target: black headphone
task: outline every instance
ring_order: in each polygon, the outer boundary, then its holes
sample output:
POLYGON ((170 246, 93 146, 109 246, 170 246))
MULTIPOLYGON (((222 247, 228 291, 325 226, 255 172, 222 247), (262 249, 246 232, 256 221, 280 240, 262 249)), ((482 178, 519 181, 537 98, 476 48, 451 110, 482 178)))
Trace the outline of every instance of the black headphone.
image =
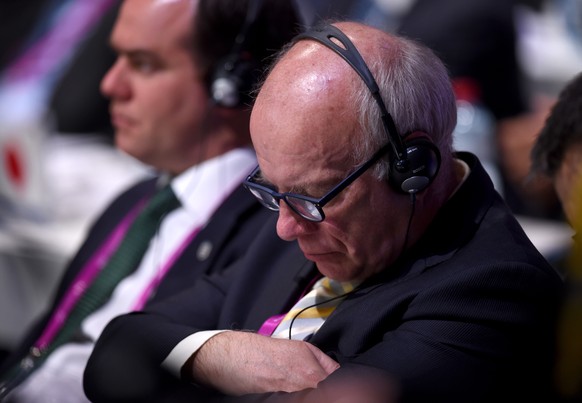
POLYGON ((218 67, 212 77, 210 85, 210 96, 216 105, 232 108, 240 106, 250 102, 251 98, 250 94, 259 77, 261 70, 259 63, 250 53, 245 51, 245 46, 250 32, 258 16, 262 4, 262 0, 250 0, 247 11, 245 20, 240 31, 235 38, 234 45, 230 52, 223 60, 218 63, 218 67))
POLYGON ((380 109, 382 121, 392 148, 389 181, 393 188, 401 193, 414 194, 424 189, 432 182, 439 170, 441 158, 438 148, 427 137, 419 137, 408 141, 404 143, 397 130, 396 126, 381 97, 378 85, 361 55, 357 50, 355 46, 343 32, 333 25, 326 25, 321 27, 317 27, 296 36, 296 41, 300 39, 312 39, 317 41, 334 51, 344 59, 361 77, 371 92, 380 109), (342 47, 336 43, 341 43, 342 47))

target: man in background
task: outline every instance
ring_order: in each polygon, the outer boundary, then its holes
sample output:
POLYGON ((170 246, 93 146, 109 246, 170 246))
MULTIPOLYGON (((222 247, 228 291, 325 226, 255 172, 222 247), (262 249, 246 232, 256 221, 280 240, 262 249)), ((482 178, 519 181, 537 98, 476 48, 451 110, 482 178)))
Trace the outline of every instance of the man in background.
POLYGON ((30 331, 21 345, 3 367, 0 394, 15 402, 36 402, 41 401, 76 402, 85 401, 81 383, 82 372, 95 341, 108 321, 119 314, 140 309, 151 299, 161 299, 196 281, 203 274, 221 270, 241 256, 264 221, 264 212, 240 184, 256 162, 249 135, 251 92, 270 56, 297 32, 299 22, 292 2, 279 0, 124 0, 109 41, 119 57, 101 82, 101 91, 111 99, 110 110, 117 147, 155 169, 158 177, 137 184, 117 198, 94 224, 86 240, 68 267, 52 306, 30 331), (147 220, 142 213, 159 214, 149 226, 154 235, 139 247, 127 244, 145 232, 133 226, 147 220), (104 279, 109 279, 108 291, 95 297, 93 292, 99 292, 104 279), (138 257, 126 257, 140 247, 142 251, 138 257), (161 209, 158 194, 170 208, 161 209))
POLYGON ((557 391, 565 403, 579 401, 582 396, 582 296, 581 292, 582 280, 582 245, 580 241, 580 234, 582 230, 582 113, 582 74, 577 74, 562 90, 534 144, 531 155, 533 174, 543 176, 551 181, 559 198, 564 214, 575 233, 571 252, 563 267, 568 287, 568 293, 563 307, 561 320, 558 329, 558 348, 555 377, 557 391))

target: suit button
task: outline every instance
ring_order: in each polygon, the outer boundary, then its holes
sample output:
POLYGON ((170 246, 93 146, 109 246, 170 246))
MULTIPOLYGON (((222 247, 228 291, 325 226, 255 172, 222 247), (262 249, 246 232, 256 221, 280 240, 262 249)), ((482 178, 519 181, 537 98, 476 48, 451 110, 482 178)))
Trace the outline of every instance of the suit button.
POLYGON ((211 242, 209 241, 202 241, 197 250, 197 254, 196 255, 199 261, 203 261, 207 259, 210 255, 212 251, 213 247, 211 242))

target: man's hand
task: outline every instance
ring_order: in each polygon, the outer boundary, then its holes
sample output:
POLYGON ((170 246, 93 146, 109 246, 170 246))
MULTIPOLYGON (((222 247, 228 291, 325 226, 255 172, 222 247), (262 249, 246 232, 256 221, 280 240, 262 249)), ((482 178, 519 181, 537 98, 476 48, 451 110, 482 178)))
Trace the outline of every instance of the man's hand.
POLYGON ((196 383, 207 385, 225 394, 234 395, 283 391, 292 392, 315 387, 330 374, 339 368, 339 364, 312 345, 306 342, 272 338, 248 332, 223 332, 209 339, 186 364, 190 368, 185 368, 186 372, 191 374, 196 383))

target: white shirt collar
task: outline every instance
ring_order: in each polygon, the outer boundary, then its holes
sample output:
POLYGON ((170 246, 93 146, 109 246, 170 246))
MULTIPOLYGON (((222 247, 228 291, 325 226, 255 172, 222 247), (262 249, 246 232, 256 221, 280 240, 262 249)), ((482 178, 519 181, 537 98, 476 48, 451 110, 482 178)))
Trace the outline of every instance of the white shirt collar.
POLYGON ((171 185, 183 208, 191 212, 206 216, 210 216, 233 190, 238 186, 257 164, 256 156, 252 148, 238 148, 194 166, 172 179, 171 185))

